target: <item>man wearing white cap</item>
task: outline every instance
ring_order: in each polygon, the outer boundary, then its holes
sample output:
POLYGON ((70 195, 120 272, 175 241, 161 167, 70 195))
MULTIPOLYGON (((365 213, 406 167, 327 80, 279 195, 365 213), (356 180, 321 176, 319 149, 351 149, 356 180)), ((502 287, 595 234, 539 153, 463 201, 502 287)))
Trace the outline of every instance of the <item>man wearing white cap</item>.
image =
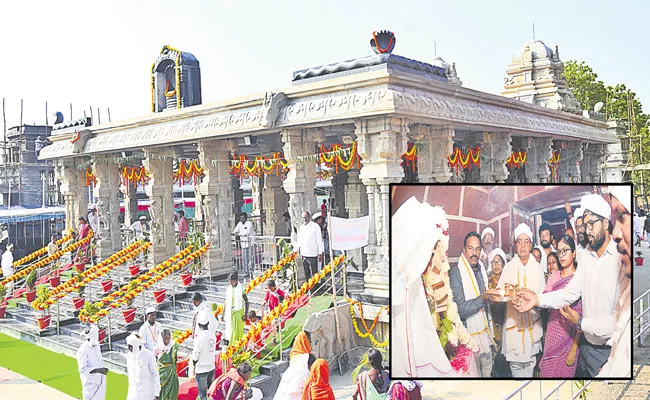
POLYGON ((202 310, 198 315, 197 322, 199 326, 200 332, 197 339, 195 339, 193 351, 191 357, 193 368, 193 376, 190 376, 196 379, 199 398, 202 400, 207 400, 207 390, 212 384, 215 374, 215 354, 216 340, 215 335, 208 330, 208 326, 210 322, 210 312, 207 310, 202 310))
POLYGON ((152 352, 142 347, 142 340, 137 334, 133 333, 126 339, 128 347, 128 352, 126 356, 126 361, 129 386, 127 396, 127 400, 159 400, 161 385, 155 357, 152 352))
MULTIPOLYGON (((1 262, 1 266, 4 279, 6 279, 12 276, 14 272, 13 265, 14 258, 13 257, 13 251, 14 247, 13 244, 8 244, 5 251, 2 255, 1 262)), ((8 299, 11 295, 13 290, 13 282, 9 282, 6 286, 6 293, 5 295, 8 299)))
POLYGON ((615 186, 610 189, 611 203, 616 222, 612 236, 617 245, 617 250, 621 255, 621 294, 616 304, 616 330, 608 342, 612 349, 607 361, 601 370, 597 377, 623 377, 627 378, 631 377, 630 361, 632 352, 631 333, 631 305, 632 297, 630 280, 632 271, 632 241, 630 236, 631 220, 631 189, 626 186, 615 186))
POLYGON ((608 229, 611 213, 611 207, 601 195, 591 194, 581 198, 581 207, 584 211, 583 217, 590 250, 582 259, 574 277, 569 284, 562 289, 540 295, 524 291, 519 292, 516 306, 519 311, 527 311, 535 306, 558 309, 565 318, 585 333, 580 343, 580 353, 575 378, 595 377, 610 355, 611 347, 606 344, 616 328, 616 322, 614 314, 615 304, 620 292, 620 281, 619 276, 621 257, 616 244, 611 238, 608 229), (568 306, 582 296, 583 310, 583 317, 568 306))
POLYGON ((487 226, 481 233, 481 241, 482 247, 480 255, 480 261, 486 271, 487 274, 490 274, 491 268, 489 261, 490 254, 494 246, 495 237, 495 233, 493 229, 487 226))
POLYGON ((98 340, 99 336, 99 331, 96 325, 92 324, 85 330, 84 334, 86 341, 81 345, 76 354, 82 387, 82 392, 83 400, 104 400, 106 396, 106 376, 108 369, 104 365, 98 340))
POLYGON ((146 222, 146 218, 145 216, 141 216, 138 221, 135 221, 130 227, 130 229, 134 231, 137 235, 142 235, 144 231, 145 233, 147 230, 146 222))
MULTIPOLYGON (((513 378, 533 378, 536 361, 536 356, 541 350, 541 340, 543 333, 542 324, 538 310, 519 312, 515 309, 513 302, 508 302, 506 308, 506 319, 503 327, 502 342, 502 352, 509 364, 513 378)), ((512 260, 506 263, 497 287, 502 289, 507 284, 514 284, 521 288, 526 288, 539 295, 543 292, 545 285, 544 273, 540 265, 531 255, 533 233, 527 225, 522 223, 515 230, 514 234, 516 253, 512 260)))
POLYGON ((145 321, 139 330, 139 334, 143 341, 143 347, 153 352, 157 342, 158 336, 162 331, 162 325, 156 321, 156 309, 152 307, 147 307, 145 311, 145 321))

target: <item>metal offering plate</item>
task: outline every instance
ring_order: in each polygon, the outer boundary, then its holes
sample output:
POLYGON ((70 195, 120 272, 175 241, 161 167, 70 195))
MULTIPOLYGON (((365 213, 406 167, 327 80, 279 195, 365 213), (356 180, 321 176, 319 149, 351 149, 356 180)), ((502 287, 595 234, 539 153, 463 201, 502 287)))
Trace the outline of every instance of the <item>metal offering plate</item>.
POLYGON ((499 289, 492 289, 487 291, 488 293, 488 297, 490 301, 500 303, 504 303, 509 302, 514 300, 514 294, 509 295, 505 296, 501 296, 499 293, 499 289))

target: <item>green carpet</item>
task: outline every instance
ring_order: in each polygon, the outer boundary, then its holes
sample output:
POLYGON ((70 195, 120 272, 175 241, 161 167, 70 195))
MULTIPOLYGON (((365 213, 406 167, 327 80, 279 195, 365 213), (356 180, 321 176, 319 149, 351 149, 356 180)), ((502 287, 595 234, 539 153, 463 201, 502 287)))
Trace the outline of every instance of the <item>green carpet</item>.
MULTIPOLYGON (((81 383, 76 359, 62 354, 53 352, 33 344, 21 341, 0 333, 0 366, 11 370, 33 380, 42 382, 44 384, 76 398, 81 398, 81 383)), ((107 400, 121 400, 126 398, 128 387, 127 376, 109 372, 107 380, 107 400)))

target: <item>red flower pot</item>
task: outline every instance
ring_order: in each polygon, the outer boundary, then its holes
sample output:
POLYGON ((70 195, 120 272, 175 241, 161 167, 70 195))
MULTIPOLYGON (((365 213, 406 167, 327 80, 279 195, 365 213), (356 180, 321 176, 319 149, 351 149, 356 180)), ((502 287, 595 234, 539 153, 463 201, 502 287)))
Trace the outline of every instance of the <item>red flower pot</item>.
POLYGON ((78 310, 83 307, 85 303, 85 299, 83 298, 73 298, 74 309, 77 310, 78 310))
POLYGON ((162 303, 165 299, 166 289, 160 289, 162 290, 157 290, 153 291, 154 299, 156 303, 162 303))
POLYGON ((106 328, 103 328, 99 330, 99 337, 98 339, 99 343, 103 342, 105 340, 106 332, 106 328))
POLYGON ((57 287, 60 283, 60 277, 56 276, 58 277, 50 277, 49 280, 51 287, 57 287))
POLYGON ((43 330, 47 328, 50 324, 51 316, 49 315, 47 316, 37 318, 39 329, 43 330))
POLYGON ((76 265, 75 263, 75 267, 77 271, 77 272, 81 273, 84 272, 85 268, 85 263, 77 263, 76 265))
POLYGON ((180 275, 182 280, 183 286, 188 286, 192 281, 192 274, 189 274, 185 273, 187 274, 182 274, 180 275))
POLYGON ((182 361, 177 362, 177 375, 180 377, 187 377, 188 373, 188 368, 189 358, 182 361))
POLYGON ((1 306, 0 307, 0 320, 2 317, 3 319, 5 314, 6 308, 6 307, 7 306, 3 305, 1 306))
POLYGON ((129 271, 132 277, 136 276, 139 272, 140 271, 139 266, 138 264, 130 266, 129 267, 129 271))
POLYGON ((130 308, 132 309, 128 309, 122 310, 123 316, 124 319, 126 324, 133 322, 134 318, 135 320, 136 309, 134 308, 130 308))
POLYGON ((113 282, 112 280, 106 280, 101 282, 103 292, 106 293, 107 293, 111 290, 113 282))
POLYGON ((34 291, 29 291, 25 292, 25 297, 27 301, 28 302, 30 303, 34 301, 36 296, 36 292, 34 291))
POLYGON ((635 257, 635 261, 637 266, 641 266, 643 265, 644 257, 635 257))

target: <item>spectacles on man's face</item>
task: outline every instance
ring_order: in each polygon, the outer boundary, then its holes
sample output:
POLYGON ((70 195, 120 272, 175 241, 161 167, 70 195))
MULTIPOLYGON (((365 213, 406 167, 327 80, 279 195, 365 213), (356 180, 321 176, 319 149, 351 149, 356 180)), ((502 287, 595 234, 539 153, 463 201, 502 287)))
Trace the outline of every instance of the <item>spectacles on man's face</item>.
POLYGON ((570 252, 571 252, 571 248, 569 246, 568 248, 560 249, 557 250, 558 255, 561 257, 563 257, 570 252))
POLYGON ((596 223, 601 222, 604 220, 602 219, 597 219, 592 221, 586 222, 585 221, 585 225, 587 229, 593 231, 596 223))

